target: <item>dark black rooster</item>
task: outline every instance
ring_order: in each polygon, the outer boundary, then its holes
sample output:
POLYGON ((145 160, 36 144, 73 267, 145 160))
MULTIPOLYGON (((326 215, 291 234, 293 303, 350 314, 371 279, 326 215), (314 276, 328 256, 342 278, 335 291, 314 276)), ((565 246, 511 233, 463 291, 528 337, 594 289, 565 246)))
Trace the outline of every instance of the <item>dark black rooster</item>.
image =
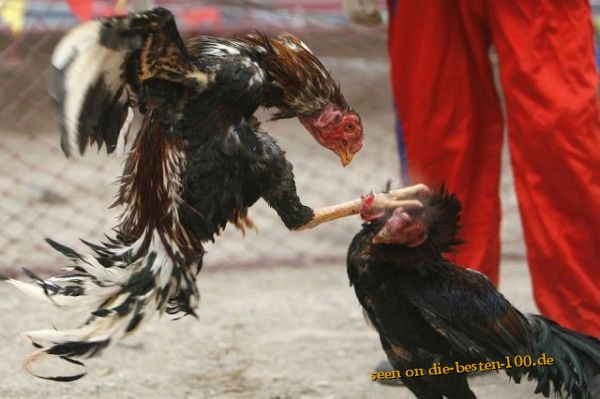
POLYGON ((459 374, 453 371, 446 375, 428 375, 428 371, 436 362, 442 366, 455 367, 455 362, 464 365, 476 364, 479 369, 479 362, 496 361, 506 366, 506 356, 528 355, 537 360, 543 354, 554 359, 553 366, 520 367, 505 368, 506 373, 518 384, 524 375, 537 381, 536 392, 548 396, 552 390, 561 395, 576 398, 590 398, 589 384, 592 377, 600 372, 600 343, 597 339, 567 329, 539 315, 525 316, 512 306, 481 273, 461 268, 448 262, 443 255, 461 242, 457 237, 461 205, 457 199, 442 189, 434 193, 416 196, 423 204, 423 208, 410 210, 401 208, 384 211, 371 204, 372 197, 365 198, 362 215, 367 222, 352 241, 348 254, 348 274, 357 296, 370 321, 379 333, 382 345, 391 364, 399 370, 422 368, 426 372, 423 377, 402 378, 405 385, 419 398, 475 398, 468 385, 466 373, 459 374))
MULTIPOLYGON (((299 202, 291 166, 275 140, 262 131, 253 115, 259 106, 276 108, 275 118, 297 117, 321 145, 337 153, 345 166, 362 146, 363 130, 359 116, 349 107, 331 75, 301 41, 288 33, 272 39, 258 33, 230 39, 202 37, 183 44, 171 13, 161 8, 142 13, 90 22, 73 29, 58 45, 52 57, 51 91, 62 132, 61 146, 66 155, 82 152, 91 144, 106 145, 107 151, 128 154, 116 204, 124 208, 115 234, 99 245, 86 242, 94 253, 82 254, 48 239, 51 245, 72 260, 73 266, 63 275, 45 280, 35 277, 34 286, 12 280, 12 284, 61 306, 76 306, 92 312, 88 320, 75 330, 42 330, 25 333, 39 350, 26 359, 27 370, 38 357, 52 354, 76 363, 72 358, 94 356, 116 338, 129 334, 153 313, 193 314, 200 297, 195 283, 202 264, 203 242, 210 241, 231 221, 242 228, 250 223, 246 210, 261 197, 274 209, 288 228, 299 230, 359 211, 358 201, 315 210, 299 202)), ((380 195, 381 203, 398 201, 406 192, 401 191, 394 195, 380 195)), ((71 380, 83 376, 79 374, 52 379, 71 380)))

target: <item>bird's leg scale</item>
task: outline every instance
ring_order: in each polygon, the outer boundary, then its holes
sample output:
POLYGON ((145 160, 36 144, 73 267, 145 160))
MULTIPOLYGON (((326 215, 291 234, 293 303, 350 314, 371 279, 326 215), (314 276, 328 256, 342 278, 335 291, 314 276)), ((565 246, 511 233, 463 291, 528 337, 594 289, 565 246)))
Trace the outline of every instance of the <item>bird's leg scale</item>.
MULTIPOLYGON (((405 209, 422 207, 422 203, 418 200, 409 198, 421 193, 429 193, 429 188, 421 183, 416 185, 389 191, 389 192, 375 194, 371 205, 373 208, 390 209, 401 207, 405 209)), ((306 230, 327 222, 352 215, 359 214, 363 206, 363 198, 326 207, 320 208, 314 210, 314 217, 307 223, 295 230, 306 230)))

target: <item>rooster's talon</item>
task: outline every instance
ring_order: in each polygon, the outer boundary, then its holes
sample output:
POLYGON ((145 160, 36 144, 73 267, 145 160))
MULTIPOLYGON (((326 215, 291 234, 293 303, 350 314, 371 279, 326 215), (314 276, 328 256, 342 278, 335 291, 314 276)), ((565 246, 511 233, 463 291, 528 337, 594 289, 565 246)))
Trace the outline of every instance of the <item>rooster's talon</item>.
POLYGON ((409 197, 413 197, 419 195, 428 195, 432 192, 427 185, 423 184, 418 184, 406 187, 389 191, 387 194, 388 195, 397 199, 404 199, 409 197))

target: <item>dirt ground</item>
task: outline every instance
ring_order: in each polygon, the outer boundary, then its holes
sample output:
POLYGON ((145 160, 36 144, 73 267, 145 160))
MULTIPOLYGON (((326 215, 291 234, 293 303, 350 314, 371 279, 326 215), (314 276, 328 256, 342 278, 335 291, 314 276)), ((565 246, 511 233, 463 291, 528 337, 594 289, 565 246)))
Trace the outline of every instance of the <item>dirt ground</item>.
MULTIPOLYGON (((383 355, 375 332, 366 325, 352 289, 348 287, 343 263, 335 263, 299 268, 282 267, 259 270, 243 270, 202 273, 199 283, 203 296, 198 320, 188 318, 172 322, 166 317, 152 321, 135 336, 109 349, 101 357, 88 361, 89 376, 72 384, 41 381, 26 374, 20 367, 20 359, 30 348, 17 336, 20 332, 33 327, 69 325, 59 312, 16 294, 5 287, 0 288, 2 324, 0 354, 0 373, 3 377, 1 398, 38 398, 42 395, 55 398, 250 398, 412 398, 407 389, 384 386, 370 381, 369 374, 383 355)), ((531 384, 513 385, 504 374, 491 373, 473 380, 473 389, 481 398, 530 398, 534 388, 531 384)), ((525 309, 531 309, 528 283, 522 276, 523 261, 504 262, 504 291, 513 302, 525 309)))
MULTIPOLYGON (((243 241, 237 232, 227 231, 215 245, 209 245, 203 272, 199 278, 202 301, 196 318, 170 321, 168 317, 153 320, 131 338, 106 350, 103 355, 88 362, 89 376, 72 384, 41 381, 26 374, 19 364, 30 348, 18 334, 28 329, 73 326, 77 321, 51 307, 29 299, 4 285, 0 285, 0 355, 0 398, 130 398, 412 398, 406 388, 384 386, 370 381, 369 374, 383 357, 376 334, 365 322, 346 275, 344 257, 351 236, 359 229, 359 220, 340 221, 308 233, 287 233, 264 203, 251 210, 261 229, 259 236, 251 233, 243 241)), ((295 120, 265 125, 281 142, 295 166, 300 194, 308 204, 317 205, 351 198, 382 186, 386 179, 398 175, 383 34, 357 38, 360 56, 353 47, 315 37, 307 39, 337 76, 350 103, 361 113, 367 135, 364 149, 349 168, 342 170, 332 155, 314 156, 316 146, 295 120)), ((42 186, 27 184, 20 197, 2 196, 4 216, 24 202, 33 212, 1 221, 19 236, 3 246, 3 257, 15 260, 5 270, 12 273, 20 266, 32 266, 39 270, 57 270, 63 263, 52 263, 38 254, 48 253, 49 248, 24 249, 25 240, 40 242, 45 235, 58 236, 72 245, 78 235, 100 238, 99 220, 112 195, 114 176, 95 166, 107 162, 101 157, 88 163, 84 173, 77 172, 77 164, 66 165, 57 151, 42 147, 23 153, 22 157, 55 165, 83 185, 90 180, 109 195, 76 200, 59 179, 42 186), (73 207, 90 216, 91 221, 79 221, 67 229, 56 229, 57 222, 70 217, 73 207), (33 211, 43 207, 52 218, 42 219, 33 211)), ((523 311, 534 311, 519 221, 506 158, 501 189, 504 213, 501 288, 507 298, 523 311)), ((533 384, 512 385, 504 374, 491 373, 472 380, 473 388, 480 398, 532 398, 533 384)), ((28 177, 13 158, 0 160, 4 167, 0 187, 11 187, 19 174, 27 181, 28 177)), ((22 134, 10 130, 4 144, 10 155, 25 144, 22 134)), ((44 136, 43 141, 53 142, 55 136, 44 136)))

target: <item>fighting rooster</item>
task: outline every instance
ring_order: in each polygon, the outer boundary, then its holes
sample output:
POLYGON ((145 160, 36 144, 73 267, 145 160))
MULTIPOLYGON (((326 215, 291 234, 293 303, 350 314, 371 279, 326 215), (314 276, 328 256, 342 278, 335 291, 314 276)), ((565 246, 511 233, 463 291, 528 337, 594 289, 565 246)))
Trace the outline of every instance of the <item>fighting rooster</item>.
MULTIPOLYGON (((302 203, 297 196, 292 167, 275 141, 262 130, 253 114, 259 106, 275 108, 274 118, 297 117, 322 146, 338 154, 345 166, 362 146, 363 130, 359 116, 350 108, 328 71, 301 41, 288 33, 273 39, 259 33, 228 39, 201 36, 184 45, 170 11, 160 9, 92 22, 77 27, 63 38, 53 54, 50 88, 62 132, 61 145, 65 154, 83 153, 90 144, 105 145, 108 152, 128 154, 116 203, 124 209, 115 233, 102 244, 86 243, 94 254, 80 253, 48 239, 49 243, 74 263, 63 275, 45 280, 29 274, 37 281, 32 285, 11 281, 20 288, 60 306, 78 306, 92 312, 84 324, 72 330, 42 330, 25 333, 39 350, 25 360, 28 371, 39 356, 54 355, 72 362, 80 362, 71 358, 93 356, 115 339, 131 333, 153 313, 193 314, 200 298, 195 282, 202 265, 203 243, 210 240, 231 221, 241 227, 250 224, 246 211, 261 197, 276 211, 288 229, 300 230, 359 211, 360 200, 314 210, 302 203)), ((419 206, 418 201, 401 199, 419 186, 376 197, 381 206, 419 206)), ((84 373, 48 378, 66 381, 80 378, 84 373)))
POLYGON ((493 361, 507 367, 506 357, 530 355, 532 359, 539 359, 543 354, 554 359, 554 365, 538 365, 530 368, 518 367, 505 368, 506 373, 518 384, 524 375, 537 380, 536 392, 548 397, 552 387, 557 394, 575 398, 590 398, 589 384, 592 377, 600 372, 600 342, 596 339, 567 329, 539 315, 525 316, 512 306, 481 273, 461 268, 447 261, 443 255, 461 242, 457 237, 457 233, 461 206, 457 199, 442 189, 432 194, 414 196, 424 204, 421 209, 406 209, 384 210, 372 204, 372 197, 365 197, 362 215, 366 222, 351 243, 348 254, 348 274, 358 299, 370 321, 379 333, 382 345, 391 364, 398 370, 423 368, 425 376, 402 379, 406 386, 419 398, 476 398, 468 385, 466 373, 457 374, 456 363, 478 369, 480 362, 493 361), (427 375, 433 364, 455 368, 446 375, 427 375))

